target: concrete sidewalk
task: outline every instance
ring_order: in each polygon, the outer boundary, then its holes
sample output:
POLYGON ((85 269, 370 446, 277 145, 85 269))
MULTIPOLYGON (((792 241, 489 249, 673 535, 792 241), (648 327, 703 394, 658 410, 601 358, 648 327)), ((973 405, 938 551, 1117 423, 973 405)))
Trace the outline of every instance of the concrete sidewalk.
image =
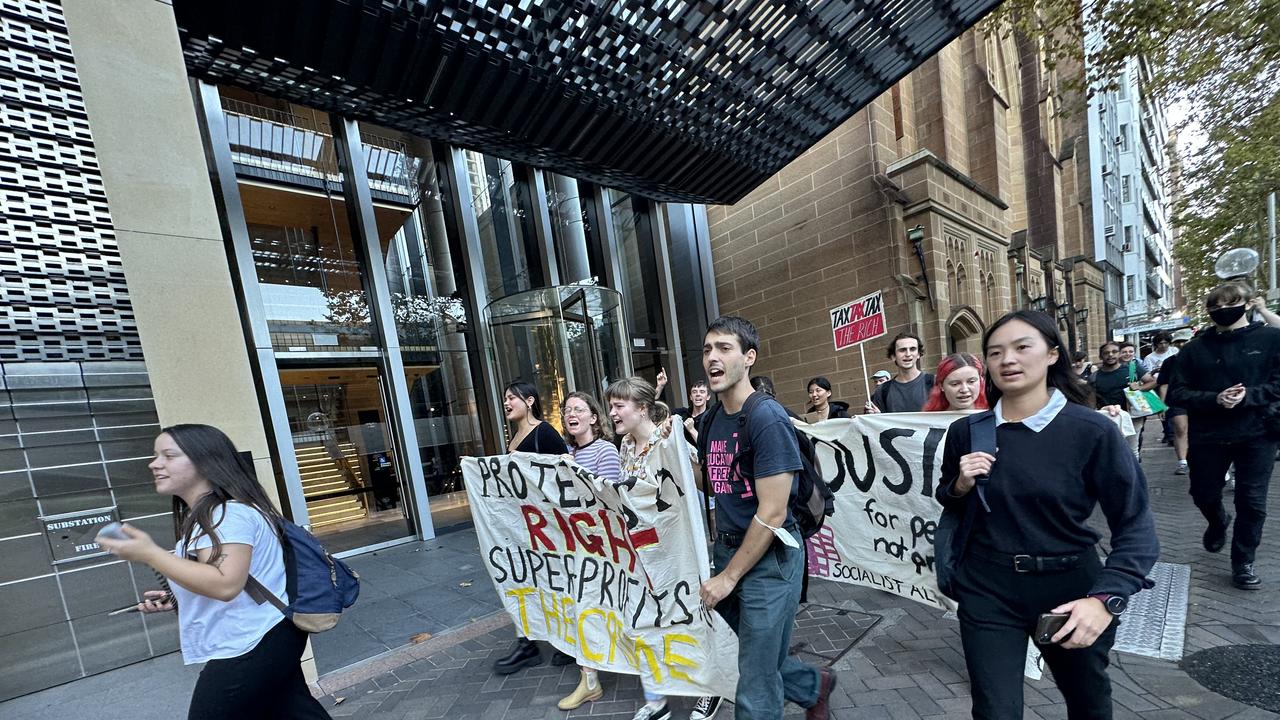
MULTIPOLYGON (((605 698, 568 714, 555 708, 555 702, 575 687, 577 668, 542 665, 505 678, 491 675, 490 664, 510 647, 515 632, 504 612, 492 612, 494 598, 468 609, 459 603, 456 578, 473 571, 463 549, 474 544, 474 534, 459 535, 442 544, 406 548, 380 561, 414 576, 405 578, 406 604, 422 618, 437 618, 436 606, 451 608, 455 623, 422 643, 401 646, 323 676, 319 691, 334 717, 385 719, 449 718, 458 719, 600 717, 628 720, 643 699, 636 678, 604 674, 605 698), (437 559, 449 559, 453 567, 438 568, 437 559), (450 581, 421 583, 415 578, 445 579, 450 581)), ((832 697, 835 717, 863 720, 968 717, 970 701, 956 621, 919 604, 865 588, 815 581, 797 629, 797 642, 810 659, 836 668, 840 683, 832 697)), ((1143 458, 1162 546, 1162 562, 1190 566, 1189 601, 1186 608, 1185 656, 1213 646, 1280 643, 1280 533, 1272 527, 1259 553, 1259 570, 1266 582, 1263 591, 1246 592, 1232 588, 1227 554, 1209 555, 1199 546, 1204 524, 1186 492, 1187 477, 1174 475, 1173 450, 1158 444, 1157 426, 1149 429, 1143 458)), ((172 655, 0 704, 0 718, 98 717, 106 707, 114 718, 180 718, 196 676, 172 655)), ((1240 720, 1278 717, 1205 690, 1174 662, 1116 652, 1112 668, 1117 718, 1240 720)), ((1026 718, 1062 719, 1067 715, 1051 680, 1026 682, 1026 718)), ((395 631, 381 636, 384 644, 416 626, 387 616, 385 623, 395 631)), ((677 718, 687 717, 691 699, 673 700, 677 718)), ((474 587, 493 596, 487 578, 477 574, 474 587)), ((1272 483, 1271 506, 1280 498, 1280 485, 1272 483)), ((355 625, 372 627, 367 610, 355 625)), ((803 711, 793 706, 786 717, 803 717, 803 711)), ((733 717, 731 704, 718 717, 733 717)))

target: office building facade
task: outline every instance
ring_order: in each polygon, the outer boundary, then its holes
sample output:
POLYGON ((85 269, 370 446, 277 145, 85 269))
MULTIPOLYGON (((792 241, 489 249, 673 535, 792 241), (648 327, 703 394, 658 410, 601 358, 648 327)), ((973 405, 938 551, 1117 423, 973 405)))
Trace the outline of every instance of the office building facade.
POLYGON ((517 378, 535 383, 552 424, 568 390, 599 392, 614 378, 666 369, 677 404, 699 368, 702 329, 719 312, 705 202, 734 202, 992 7, 991 2, 911 3, 896 16, 838 5, 800 12, 787 4, 598 4, 315 2, 302 12, 289 0, 202 2, 30 0, 1 6, 0 91, 5 228, 0 366, 0 636, 8 652, 0 677, 0 700, 175 650, 178 640, 173 616, 107 615, 156 584, 151 574, 107 556, 91 541, 98 526, 125 519, 167 543, 173 536, 171 499, 155 495, 147 465, 155 435, 166 425, 197 421, 221 427, 252 461, 261 482, 285 513, 344 555, 428 537, 469 521, 459 459, 504 451, 503 388, 517 378))

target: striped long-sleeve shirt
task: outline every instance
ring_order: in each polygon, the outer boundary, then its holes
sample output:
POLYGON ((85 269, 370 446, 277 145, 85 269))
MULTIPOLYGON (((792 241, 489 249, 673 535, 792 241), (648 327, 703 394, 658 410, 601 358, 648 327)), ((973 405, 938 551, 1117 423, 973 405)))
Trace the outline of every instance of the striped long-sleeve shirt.
POLYGON ((572 453, 575 461, 600 478, 615 483, 620 480, 621 472, 621 464, 619 451, 609 442, 598 438, 584 446, 574 448, 572 453))

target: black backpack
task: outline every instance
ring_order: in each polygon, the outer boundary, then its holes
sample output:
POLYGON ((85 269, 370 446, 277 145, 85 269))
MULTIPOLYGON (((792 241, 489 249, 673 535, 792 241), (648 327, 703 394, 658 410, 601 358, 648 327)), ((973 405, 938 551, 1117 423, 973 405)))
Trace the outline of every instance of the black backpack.
MULTIPOLYGON (((792 426, 800 451, 802 467, 797 473, 797 490, 790 498, 789 506, 802 537, 808 539, 823 526, 826 517, 834 514, 834 495, 819 473, 814 445, 807 435, 792 426)), ((752 393, 745 402, 738 417, 740 443, 730 468, 730 475, 737 471, 747 478, 753 478, 753 460, 751 443, 750 418, 753 409, 762 402, 775 399, 758 391, 752 393)), ((698 449, 699 462, 705 466, 709 433, 716 414, 722 411, 722 405, 717 403, 706 414, 699 426, 698 449)))

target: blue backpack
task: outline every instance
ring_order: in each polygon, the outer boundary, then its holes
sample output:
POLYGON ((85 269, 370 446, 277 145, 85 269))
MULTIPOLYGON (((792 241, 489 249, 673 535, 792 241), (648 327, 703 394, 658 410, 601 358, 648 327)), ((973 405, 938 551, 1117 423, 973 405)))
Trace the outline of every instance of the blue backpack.
POLYGON ((359 594, 359 575, 345 563, 331 556, 311 533, 286 519, 280 518, 276 521, 281 530, 286 576, 286 595, 290 601, 286 604, 251 575, 247 578, 245 592, 259 604, 269 602, 278 609, 300 629, 310 633, 319 633, 333 628, 339 620, 341 612, 355 603, 359 594))

